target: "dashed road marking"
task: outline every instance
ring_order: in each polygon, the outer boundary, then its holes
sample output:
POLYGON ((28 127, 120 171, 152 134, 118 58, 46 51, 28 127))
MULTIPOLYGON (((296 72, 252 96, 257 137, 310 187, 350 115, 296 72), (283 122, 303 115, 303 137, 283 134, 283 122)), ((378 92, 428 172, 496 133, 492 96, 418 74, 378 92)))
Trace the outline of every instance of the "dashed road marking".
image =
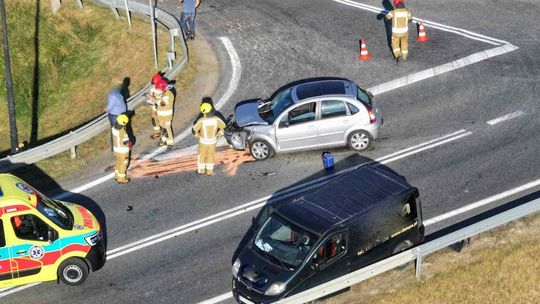
POLYGON ((517 111, 512 113, 487 121, 487 125, 488 124, 492 126, 505 121, 512 119, 525 114, 525 112, 521 111, 517 111))

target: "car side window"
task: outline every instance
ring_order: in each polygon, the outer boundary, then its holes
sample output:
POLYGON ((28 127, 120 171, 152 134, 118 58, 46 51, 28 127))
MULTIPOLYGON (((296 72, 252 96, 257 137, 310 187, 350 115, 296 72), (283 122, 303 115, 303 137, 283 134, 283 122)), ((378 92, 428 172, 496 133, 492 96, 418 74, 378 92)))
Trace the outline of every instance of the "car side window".
POLYGON ((3 222, 0 218, 0 248, 5 246, 6 244, 5 234, 4 233, 3 222))
POLYGON ((352 116, 353 115, 354 115, 359 112, 359 109, 354 105, 350 103, 347 103, 347 105, 352 116))
POLYGON ((45 222, 35 215, 31 214, 26 214, 12 217, 11 221, 16 237, 23 240, 48 241, 48 233, 50 228, 45 222))
POLYGON ((347 248, 345 232, 339 232, 330 237, 325 243, 318 248, 315 254, 312 259, 312 263, 320 267, 324 265, 329 263, 339 256, 343 252, 345 252, 347 248))
POLYGON ((324 100, 321 104, 321 118, 329 118, 339 116, 343 116, 347 115, 347 111, 344 102, 340 100, 324 100))
POLYGON ((316 116, 316 104, 315 102, 311 102, 297 107, 293 109, 288 112, 288 121, 289 125, 292 125, 315 120, 316 116))

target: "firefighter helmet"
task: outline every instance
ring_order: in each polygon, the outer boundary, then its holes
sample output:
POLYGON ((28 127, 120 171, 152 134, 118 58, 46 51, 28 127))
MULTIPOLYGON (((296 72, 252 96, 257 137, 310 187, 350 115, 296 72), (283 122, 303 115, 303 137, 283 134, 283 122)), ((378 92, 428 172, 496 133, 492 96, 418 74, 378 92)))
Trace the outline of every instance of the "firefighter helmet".
POLYGON ((129 120, 128 116, 125 114, 121 114, 117 116, 116 121, 120 126, 126 126, 128 124, 129 120))
POLYGON ((155 74, 152 76, 151 83, 155 85, 158 81, 163 79, 161 75, 158 73, 156 74, 155 74))
POLYGON ((397 7, 401 2, 401 4, 405 4, 405 0, 395 0, 393 1, 394 7, 397 7))
POLYGON ((205 102, 200 105, 200 110, 202 114, 206 114, 212 111, 212 105, 209 103, 205 102))
POLYGON ((156 82, 155 85, 156 90, 163 92, 167 89, 168 85, 167 81, 162 78, 156 82))

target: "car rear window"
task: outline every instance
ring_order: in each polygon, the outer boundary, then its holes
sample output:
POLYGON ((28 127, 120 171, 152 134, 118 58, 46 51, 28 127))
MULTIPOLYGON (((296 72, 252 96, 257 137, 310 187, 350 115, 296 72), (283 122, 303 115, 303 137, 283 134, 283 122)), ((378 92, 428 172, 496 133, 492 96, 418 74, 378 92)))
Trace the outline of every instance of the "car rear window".
POLYGON ((345 105, 342 100, 324 100, 323 102, 322 100, 321 111, 321 118, 329 118, 339 116, 345 116, 347 113, 345 105))
POLYGON ((357 99, 365 105, 371 108, 372 106, 371 100, 367 92, 365 91, 359 87, 357 87, 357 99))

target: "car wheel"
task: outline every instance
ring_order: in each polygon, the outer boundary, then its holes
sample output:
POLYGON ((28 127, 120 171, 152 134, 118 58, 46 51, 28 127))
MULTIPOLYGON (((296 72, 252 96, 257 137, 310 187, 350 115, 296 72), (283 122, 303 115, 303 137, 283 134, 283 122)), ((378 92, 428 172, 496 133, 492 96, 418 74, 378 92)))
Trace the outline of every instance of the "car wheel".
POLYGON ((58 275, 61 281, 67 285, 74 286, 82 284, 86 279, 89 273, 89 269, 87 264, 83 260, 76 258, 69 258, 61 264, 58 271, 58 275))
POLYGON ((358 131, 354 131, 349 135, 348 140, 348 146, 352 149, 356 151, 364 151, 371 147, 372 139, 371 135, 366 131, 360 130, 358 131))
MULTIPOLYGON (((413 243, 411 241, 407 240, 399 243, 394 249, 392 253, 394 255, 402 252, 407 250, 412 247, 413 243)), ((397 270, 402 270, 406 267, 408 263, 404 263, 395 268, 399 269, 397 270)))
POLYGON ((265 160, 269 158, 273 155, 273 149, 269 143, 263 140, 255 140, 251 142, 250 147, 250 152, 253 157, 257 160, 265 160))

